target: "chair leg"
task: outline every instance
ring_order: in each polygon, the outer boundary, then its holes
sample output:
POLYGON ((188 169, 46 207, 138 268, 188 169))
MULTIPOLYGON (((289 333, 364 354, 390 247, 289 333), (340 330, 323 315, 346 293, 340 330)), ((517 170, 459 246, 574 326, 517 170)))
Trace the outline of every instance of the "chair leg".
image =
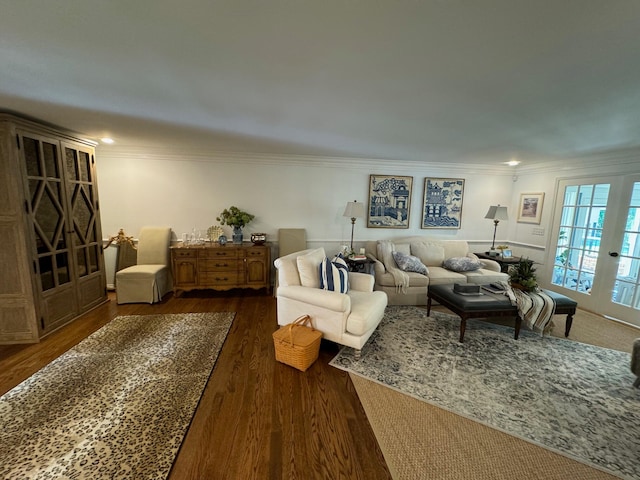
POLYGON ((354 354, 355 360, 359 360, 361 357, 361 349, 355 349, 355 353, 354 354))
POLYGON ((640 377, 637 377, 633 385, 636 388, 640 388, 640 377))

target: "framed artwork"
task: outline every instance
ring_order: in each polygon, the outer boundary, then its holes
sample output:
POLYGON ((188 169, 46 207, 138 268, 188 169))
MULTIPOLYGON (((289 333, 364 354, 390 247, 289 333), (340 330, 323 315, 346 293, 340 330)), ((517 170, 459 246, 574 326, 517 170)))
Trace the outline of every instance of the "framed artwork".
POLYGON ((512 258, 512 250, 508 249, 504 249, 503 251, 502 249, 502 257, 505 258, 512 258))
POLYGON ((367 227, 374 228, 396 228, 405 229, 409 228, 409 216, 413 177, 407 176, 370 175, 369 188, 368 220, 367 227))
POLYGON ((461 226, 461 219, 465 179, 437 178, 425 178, 424 185, 424 197, 421 228, 426 229, 432 228, 445 229, 459 229, 461 226))
POLYGON ((544 198, 544 193, 540 192, 541 193, 521 193, 520 198, 517 222, 522 223, 540 224, 544 198))

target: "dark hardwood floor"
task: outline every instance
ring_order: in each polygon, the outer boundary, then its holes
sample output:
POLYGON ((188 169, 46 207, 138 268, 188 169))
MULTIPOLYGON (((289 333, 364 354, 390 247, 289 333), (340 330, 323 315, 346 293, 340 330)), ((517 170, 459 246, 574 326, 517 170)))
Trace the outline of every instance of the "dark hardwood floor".
POLYGON ((169 479, 391 479, 390 474, 348 374, 327 365, 340 347, 323 340, 319 360, 304 373, 275 361, 272 333, 277 327, 275 299, 263 291, 238 290, 230 292, 192 292, 175 299, 170 293, 162 303, 153 305, 139 304, 117 305, 113 293, 111 300, 34 345, 0 346, 0 395, 6 392, 118 315, 224 311, 237 312, 233 324, 170 474, 169 479))

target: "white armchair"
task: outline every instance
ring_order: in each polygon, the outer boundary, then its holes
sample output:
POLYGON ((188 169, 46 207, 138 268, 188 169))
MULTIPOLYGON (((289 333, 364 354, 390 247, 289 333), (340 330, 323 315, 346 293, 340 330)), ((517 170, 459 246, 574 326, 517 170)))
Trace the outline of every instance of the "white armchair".
POLYGON ((299 251, 276 259, 274 263, 278 273, 278 285, 276 293, 278 325, 289 324, 302 315, 306 314, 310 315, 314 327, 323 333, 323 338, 355 349, 358 357, 363 346, 373 333, 383 317, 387 302, 387 295, 380 291, 373 291, 374 277, 368 274, 349 272, 349 289, 346 294, 320 289, 319 266, 326 256, 323 248, 299 251))

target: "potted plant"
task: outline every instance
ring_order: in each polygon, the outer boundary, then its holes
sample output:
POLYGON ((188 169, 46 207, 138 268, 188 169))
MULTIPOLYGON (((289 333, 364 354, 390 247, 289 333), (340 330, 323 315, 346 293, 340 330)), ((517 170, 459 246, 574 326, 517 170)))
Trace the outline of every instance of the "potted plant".
POLYGON ((224 209, 216 219, 222 225, 228 225, 233 227, 233 243, 237 243, 241 244, 243 239, 242 228, 252 221, 256 217, 234 206, 232 206, 228 209, 224 209))
POLYGON ((527 258, 521 258, 518 262, 509 268, 509 277, 512 288, 516 288, 526 292, 530 292, 535 291, 538 287, 537 278, 535 273, 536 271, 532 261, 527 258))

